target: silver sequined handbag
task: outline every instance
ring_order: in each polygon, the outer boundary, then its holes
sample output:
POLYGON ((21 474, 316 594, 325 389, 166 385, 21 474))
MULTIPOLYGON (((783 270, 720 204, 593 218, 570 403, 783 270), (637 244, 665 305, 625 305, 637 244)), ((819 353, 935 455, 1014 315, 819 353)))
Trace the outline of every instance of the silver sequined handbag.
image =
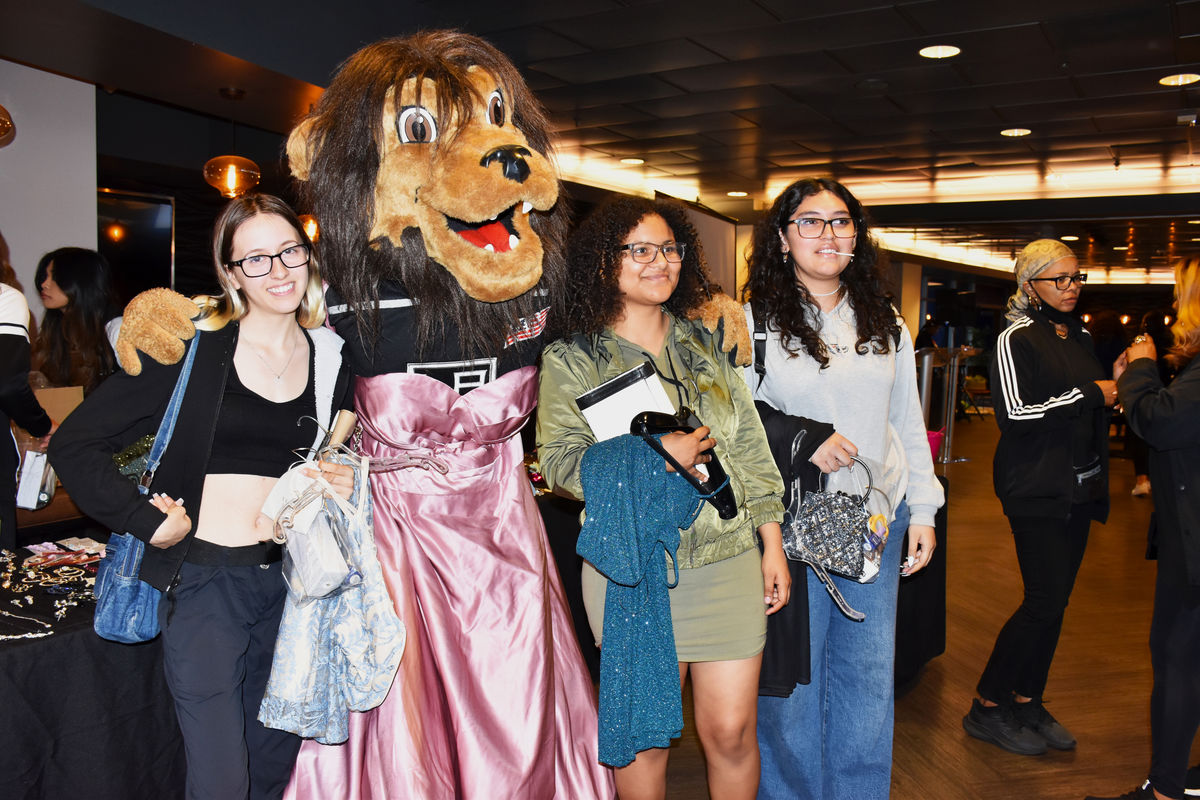
POLYGON ((871 476, 866 464, 856 458, 866 475, 867 487, 861 495, 835 491, 820 490, 805 493, 799 512, 784 531, 784 551, 790 557, 803 561, 801 552, 808 558, 814 558, 827 570, 858 581, 864 577, 864 536, 868 530, 869 515, 864 498, 870 495, 871 487, 871 476))

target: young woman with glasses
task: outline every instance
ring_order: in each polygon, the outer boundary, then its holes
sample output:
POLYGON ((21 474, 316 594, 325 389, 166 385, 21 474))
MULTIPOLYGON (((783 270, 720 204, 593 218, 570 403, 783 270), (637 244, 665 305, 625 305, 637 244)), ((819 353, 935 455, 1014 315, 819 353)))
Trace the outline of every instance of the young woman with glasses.
POLYGON ((1044 753, 1048 747, 1068 751, 1077 745, 1074 737, 1044 706, 1043 697, 1070 594, 1086 548, 1091 521, 1105 521, 1108 513, 1108 409, 1117 400, 1116 386, 1096 357, 1090 335, 1074 313, 1085 278, 1072 251, 1059 240, 1041 239, 1026 245, 1014 263, 1017 291, 1009 300, 1006 315, 1010 325, 998 337, 990 376, 996 419, 1001 431, 993 462, 993 486, 1010 523, 1024 586, 1023 602, 1001 629, 963 725, 968 734, 1014 753, 1030 755, 1044 753))
MULTIPOLYGON (((884 288, 880 261, 862 207, 850 191, 836 181, 810 177, 787 186, 755 229, 749 259, 747 318, 752 330, 758 322, 767 332, 761 371, 748 367, 745 374, 756 399, 805 422, 807 434, 818 437, 808 462, 826 475, 852 466, 855 455, 883 466, 873 483, 891 500, 887 541, 875 582, 863 584, 836 576, 832 578, 851 607, 866 614, 862 623, 846 618, 817 580, 807 581, 811 684, 791 686, 790 696, 760 696, 758 734, 763 761, 760 798, 887 798, 890 789, 896 604, 900 578, 925 568, 935 547, 934 515, 945 499, 934 472, 916 385, 913 339, 884 288)), ((790 632, 775 629, 769 647, 800 645, 781 640, 790 632)), ((807 486, 820 478, 800 476, 807 486)))
MULTIPOLYGON (((283 201, 268 195, 249 195, 229 202, 215 223, 213 253, 221 294, 201 300, 195 359, 172 438, 146 497, 116 471, 111 455, 158 427, 182 365, 162 366, 146 359, 139 377, 116 373, 72 413, 52 439, 50 457, 73 498, 88 515, 117 531, 128 531, 147 543, 139 577, 164 592, 159 611, 166 678, 174 700, 187 755, 187 798, 275 798, 283 795, 301 741, 296 735, 266 728, 256 719, 270 669, 285 596, 280 546, 271 542, 272 523, 258 512, 277 480, 305 450, 318 445, 335 412, 350 401, 350 374, 341 357, 342 339, 321 326, 325 318, 322 284, 309 240, 294 212, 283 201)), ((353 480, 349 467, 321 463, 321 472, 345 498, 350 496, 353 480)))
MULTIPOLYGON (((648 362, 674 408, 691 408, 703 425, 688 433, 666 433, 660 443, 685 470, 708 463, 714 446, 733 489, 737 511, 727 520, 691 489, 689 509, 700 508, 693 522, 673 520, 665 526, 680 539, 669 561, 660 547, 651 549, 638 591, 662 590, 662 636, 668 636, 659 682, 650 687, 633 680, 632 692, 651 691, 623 721, 636 732, 623 758, 606 757, 607 719, 612 719, 610 667, 622 653, 609 638, 631 619, 624 601, 617 608, 603 564, 584 563, 583 588, 589 621, 602 651, 600 759, 614 766, 618 795, 624 800, 664 797, 669 742, 682 725, 678 693, 681 682, 691 675, 697 728, 707 759, 709 793, 716 798, 754 798, 758 783, 759 759, 755 736, 755 701, 767 617, 789 602, 790 578, 781 542, 782 485, 749 393, 739 373, 712 334, 685 316, 707 299, 707 277, 697 235, 681 205, 622 196, 601 206, 581 224, 569 243, 569 285, 558 334, 568 336, 545 348, 540 379, 537 437, 542 474, 555 492, 587 502, 586 515, 611 515, 618 508, 642 508, 632 526, 642 536, 664 500, 658 494, 679 489, 682 482, 642 440, 625 438, 631 458, 644 457, 649 465, 629 482, 601 469, 590 484, 581 472, 615 440, 600 444, 575 402, 577 397, 637 365, 648 362), (671 700, 671 714, 653 713, 665 699, 671 700), (634 494, 638 480, 649 496, 634 494)), ((615 544, 617 561, 635 557, 615 544)), ((636 653, 624 666, 634 669, 642 664, 636 653)))

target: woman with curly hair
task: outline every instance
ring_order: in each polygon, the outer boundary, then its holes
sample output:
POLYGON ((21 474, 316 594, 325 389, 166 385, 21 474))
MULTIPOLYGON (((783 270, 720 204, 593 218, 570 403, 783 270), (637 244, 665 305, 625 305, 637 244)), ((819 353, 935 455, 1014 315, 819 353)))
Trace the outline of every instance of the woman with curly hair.
POLYGON ((896 603, 899 577, 925 568, 935 546, 934 515, 945 499, 934 472, 916 386, 912 339, 883 285, 882 267, 863 207, 846 187, 832 180, 810 177, 787 186, 755 229, 749 261, 747 319, 767 332, 758 368, 745 370, 755 398, 787 414, 813 421, 813 435, 825 436, 808 461, 826 475, 851 466, 856 455, 877 465, 874 483, 891 503, 888 536, 877 578, 870 584, 833 576, 848 604, 867 615, 862 623, 844 617, 818 582, 809 582, 811 685, 795 687, 788 697, 760 696, 758 736, 763 758, 761 798, 887 798, 890 788, 896 603), (902 538, 909 535, 902 572, 902 538))
MULTIPOLYGON (((622 799, 664 797, 669 740, 681 731, 680 682, 692 675, 697 729, 707 757, 709 791, 717 798, 755 797, 760 763, 754 734, 757 685, 767 617, 789 601, 790 578, 781 543, 782 486, 748 390, 729 357, 721 353, 716 337, 685 317, 708 297, 707 276, 696 232, 680 204, 623 196, 602 205, 582 224, 570 242, 566 307, 560 311, 571 335, 550 345, 543 353, 537 434, 542 471, 554 492, 586 501, 583 541, 595 517, 619 516, 620 508, 645 510, 632 515, 633 537, 642 536, 674 490, 683 491, 687 514, 667 522, 663 548, 650 548, 638 589, 661 598, 661 635, 622 663, 623 622, 648 619, 630 610, 616 583, 626 583, 584 561, 583 588, 589 620, 598 643, 602 638, 600 759, 614 766, 618 793, 622 799), (648 363, 676 409, 691 408, 703 425, 692 431, 665 433, 660 444, 690 474, 709 461, 715 443, 738 505, 731 519, 722 519, 712 504, 700 501, 663 459, 639 440, 625 435, 599 442, 575 401, 579 396, 642 363, 648 363), (625 667, 640 669, 640 655, 664 643, 666 664, 645 703, 635 701, 625 718, 616 713, 613 686, 625 667), (631 459, 646 468, 630 470, 630 483, 591 467, 611 443, 622 442, 631 459), (613 742, 612 732, 623 725, 631 731, 628 742, 613 742), (631 483, 641 483, 646 494, 633 498, 631 483)), ((634 679, 631 691, 646 690, 634 679)))
POLYGON ((110 341, 108 325, 119 313, 112 285, 111 270, 104 256, 93 250, 75 247, 62 247, 44 255, 38 263, 35 279, 45 311, 32 355, 33 369, 42 373, 50 384, 56 386, 82 386, 88 394, 106 377, 116 371, 117 363, 110 341))

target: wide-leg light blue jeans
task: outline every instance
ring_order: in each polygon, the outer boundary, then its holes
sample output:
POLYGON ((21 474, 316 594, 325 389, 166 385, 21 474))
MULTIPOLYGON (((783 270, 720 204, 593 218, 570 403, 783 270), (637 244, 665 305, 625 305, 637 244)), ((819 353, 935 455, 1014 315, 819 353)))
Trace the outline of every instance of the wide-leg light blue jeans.
POLYGON ((798 686, 789 698, 759 697, 757 734, 763 763, 758 800, 881 800, 889 797, 893 739, 895 623, 903 538, 911 519, 906 502, 902 502, 889 529, 889 541, 884 553, 880 573, 874 583, 862 584, 834 576, 837 586, 851 606, 867 615, 863 622, 850 621, 838 609, 818 579, 808 580, 812 683, 798 686))

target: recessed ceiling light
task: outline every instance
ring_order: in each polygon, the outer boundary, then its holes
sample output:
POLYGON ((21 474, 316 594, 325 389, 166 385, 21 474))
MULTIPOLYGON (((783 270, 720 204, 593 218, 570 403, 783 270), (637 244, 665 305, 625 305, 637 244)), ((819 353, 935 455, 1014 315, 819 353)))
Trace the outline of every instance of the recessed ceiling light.
POLYGON ((1114 245, 1113 250, 1118 251, 1126 251, 1131 248, 1128 247, 1130 246, 1115 246, 1114 245))
POLYGON ((1159 79, 1159 83, 1166 86, 1184 86, 1200 81, 1200 74, 1190 73, 1180 73, 1166 76, 1159 79))
POLYGON ((951 45, 935 45, 922 48, 918 54, 925 58, 934 59, 940 59, 949 58, 957 55, 962 51, 958 47, 951 45))
POLYGON ((1064 235, 1059 238, 1063 241, 1073 242, 1079 240, 1079 236, 1075 235, 1064 235))
POLYGON ((1026 128, 1009 128, 1001 131, 1001 135, 1009 137, 1018 137, 1030 135, 1032 131, 1026 128))
POLYGON ((644 159, 633 157, 627 158, 621 158, 620 163, 628 165, 641 165, 645 163, 644 159))
POLYGON ((748 196, 748 193, 744 191, 729 191, 725 194, 729 197, 739 198, 748 196))

